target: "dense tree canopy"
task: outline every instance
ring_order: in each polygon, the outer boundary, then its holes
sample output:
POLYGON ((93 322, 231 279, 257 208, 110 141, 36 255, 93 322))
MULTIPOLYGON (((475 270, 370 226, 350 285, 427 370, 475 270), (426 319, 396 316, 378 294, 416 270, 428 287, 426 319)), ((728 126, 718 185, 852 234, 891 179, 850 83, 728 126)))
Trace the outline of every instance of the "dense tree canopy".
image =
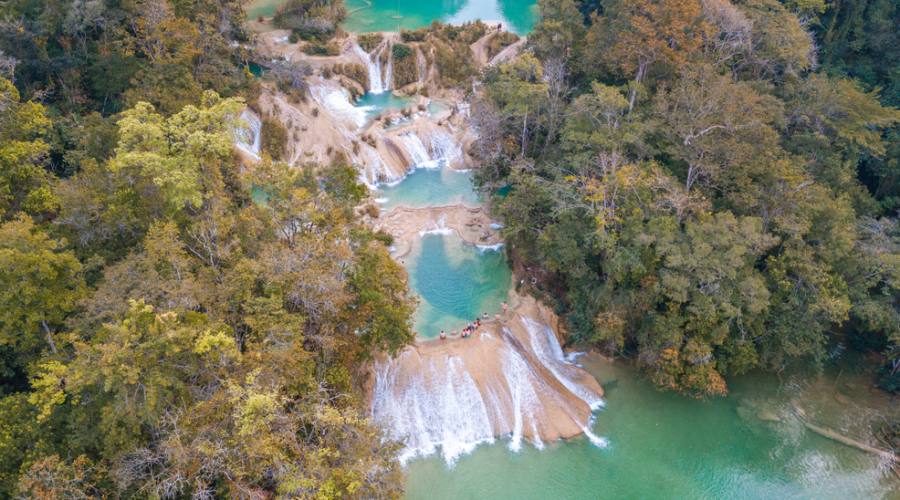
POLYGON ((545 15, 529 42, 534 54, 488 71, 477 120, 481 138, 475 149, 486 166, 477 175, 484 188, 508 187, 494 200, 514 257, 528 265, 535 291, 556 302, 576 339, 593 342, 612 352, 633 355, 657 385, 698 396, 726 393, 728 376, 759 367, 780 370, 799 360, 823 361, 828 344, 840 340, 877 346, 897 373, 898 302, 889 277, 896 258, 895 214, 886 210, 885 196, 859 175, 866 165, 881 162, 891 153, 890 129, 900 122, 900 112, 882 102, 878 89, 817 69, 814 34, 806 28, 826 10, 818 3, 780 3, 774 0, 602 1, 598 7, 580 3, 587 17, 560 16, 574 8, 570 0, 541 1, 545 15))
MULTIPOLYGON (((246 67, 243 3, 237 0, 10 0, 0 3, 0 498, 391 497, 401 493, 396 449, 366 420, 362 402, 365 363, 412 341, 407 275, 388 253, 390 238, 363 225, 357 209, 368 194, 351 165, 288 165, 279 161, 288 133, 267 120, 262 161, 246 166, 233 154, 233 129, 258 88, 246 67)), ((729 376, 757 368, 779 370, 798 362, 820 363, 836 341, 876 353, 884 389, 900 391, 900 122, 899 7, 887 0, 539 0, 542 17, 519 58, 479 72, 468 47, 488 32, 482 22, 405 31, 393 49, 399 78, 417 79, 418 50, 438 66, 439 84, 472 93, 479 184, 492 198, 516 267, 530 274, 523 284, 556 306, 573 338, 634 359, 657 386, 699 397, 726 394, 729 376)), ((340 0, 291 0, 276 12, 274 22, 315 43, 326 45, 346 12, 340 0)), ((279 69, 299 98, 307 69, 279 69)), ((516 39, 507 33, 486 41, 489 57, 516 39)))
MULTIPOLYGON (((376 352, 397 350, 412 339, 406 272, 388 255, 386 238, 359 224, 355 209, 366 194, 351 167, 341 164, 293 168, 267 158, 253 166, 242 166, 232 152, 233 132, 243 101, 206 91, 198 102, 167 116, 143 101, 117 115, 114 149, 99 157, 86 156, 78 171, 64 179, 55 178, 39 159, 46 148, 39 134, 52 125, 39 106, 21 102, 7 80, 0 80, 20 116, 31 116, 5 134, 0 149, 31 148, 38 153, 16 160, 55 205, 32 209, 28 193, 14 192, 0 228, 0 347, 3 387, 0 412, 3 495, 87 495, 115 491, 125 496, 196 497, 271 494, 330 498, 386 496, 398 491, 395 448, 370 426, 361 408, 361 363, 376 352)), ((10 182, 16 189, 30 184, 10 182)))

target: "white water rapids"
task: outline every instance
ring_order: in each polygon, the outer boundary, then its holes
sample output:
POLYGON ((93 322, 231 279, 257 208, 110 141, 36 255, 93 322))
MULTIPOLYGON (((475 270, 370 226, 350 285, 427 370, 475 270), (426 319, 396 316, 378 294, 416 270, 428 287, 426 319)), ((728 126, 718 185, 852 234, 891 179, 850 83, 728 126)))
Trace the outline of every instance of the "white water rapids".
POLYGON ((366 52, 359 45, 354 43, 352 46, 352 50, 366 67, 368 75, 369 85, 368 91, 374 94, 380 94, 391 89, 393 79, 392 48, 390 44, 381 44, 370 54, 366 52), (384 75, 382 74, 381 61, 381 54, 387 49, 387 63, 384 75))
POLYGON ((413 458, 439 453, 450 466, 461 456, 474 450, 479 444, 493 442, 496 437, 509 436, 509 450, 519 452, 525 440, 542 449, 544 441, 584 433, 594 445, 605 446, 605 440, 591 433, 591 408, 602 407, 599 386, 586 384, 580 369, 566 361, 556 337, 547 326, 530 318, 522 317, 516 333, 503 326, 501 330, 484 331, 475 339, 460 340, 459 350, 446 350, 443 341, 432 341, 418 347, 407 348, 395 357, 378 363, 375 368, 375 384, 372 394, 371 410, 374 421, 386 429, 388 436, 405 444, 399 458, 404 463, 413 458))

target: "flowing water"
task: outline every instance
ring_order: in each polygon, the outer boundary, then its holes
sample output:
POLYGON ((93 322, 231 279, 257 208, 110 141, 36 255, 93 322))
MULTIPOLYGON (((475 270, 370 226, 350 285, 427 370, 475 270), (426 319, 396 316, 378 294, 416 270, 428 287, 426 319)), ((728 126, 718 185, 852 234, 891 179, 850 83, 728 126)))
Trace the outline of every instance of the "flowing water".
MULTIPOLYGON (((849 408, 833 399, 831 391, 834 372, 822 386, 809 386, 801 381, 780 386, 776 378, 763 375, 748 376, 733 381, 729 398, 701 402, 658 391, 630 367, 592 357, 581 361, 606 386, 606 408, 595 416, 594 430, 610 440, 606 448, 593 447, 586 437, 546 445, 542 450, 527 445, 514 454, 503 440, 477 448, 474 453, 460 458, 451 468, 437 456, 411 462, 407 469, 407 498, 416 499, 490 498, 494 499, 669 498, 898 498, 897 484, 872 456, 811 434, 787 411, 789 400, 798 398, 818 410, 814 418, 845 421, 852 433, 856 428, 848 421, 873 418, 865 406, 849 408), (755 415, 762 404, 785 420, 766 423, 755 415)), ((889 405, 881 407, 882 412, 892 411, 889 405)))
MULTIPOLYGON (((796 406, 801 405, 811 421, 866 440, 870 424, 897 410, 899 402, 871 388, 870 374, 851 372, 863 364, 847 358, 820 374, 805 373, 784 376, 782 381, 767 373, 750 375, 731 380, 729 397, 703 402, 658 391, 630 366, 589 355, 577 359, 606 387, 605 403, 585 395, 592 407, 598 409, 585 435, 568 441, 525 444, 521 432, 538 397, 531 385, 518 383, 526 378, 521 360, 503 351, 495 361, 503 368, 512 398, 511 434, 497 438, 491 437, 484 419, 494 405, 490 399, 475 398, 471 382, 458 366, 443 367, 426 377, 437 382, 444 392, 428 391, 412 383, 400 397, 379 399, 383 405, 373 410, 394 424, 393 434, 415 436, 402 458, 407 459, 406 497, 411 499, 506 498, 515 499, 668 498, 900 498, 898 483, 878 458, 810 433, 798 417, 796 406), (447 419, 466 422, 458 428, 434 425, 447 419)), ((512 283, 504 253, 480 250, 459 240, 435 220, 403 261, 410 275, 410 286, 421 298, 414 325, 420 337, 435 337, 440 330, 457 330, 481 312, 494 312, 512 283)), ((386 209, 397 205, 428 206, 457 202, 478 204, 469 175, 445 168, 416 170, 399 184, 378 191, 386 209)), ((543 325, 526 323, 539 361, 576 395, 583 392, 566 378, 572 356, 566 356, 555 342, 538 342, 548 334, 543 325)), ((390 369, 378 372, 382 390, 392 384, 390 369)))
POLYGON ((252 111, 246 108, 239 116, 239 122, 234 132, 235 140, 235 145, 242 151, 255 159, 259 159, 261 143, 261 119, 252 111))
MULTIPOLYGON (((521 35, 529 33, 538 18, 537 0, 453 0, 431 1, 395 0, 345 0, 349 15, 343 27, 351 32, 396 31, 400 29, 416 29, 428 26, 434 20, 455 23, 461 23, 474 20, 499 21, 506 23, 509 30, 521 35)), ((246 9, 248 19, 272 16, 284 0, 253 0, 246 9)))
POLYGON ((413 102, 412 98, 396 96, 390 92, 374 93, 368 92, 356 99, 355 106, 364 110, 368 119, 372 119, 386 111, 396 111, 405 109, 413 102))
POLYGON ((401 29, 417 29, 427 26, 434 20, 453 23, 460 23, 477 20, 505 22, 511 31, 521 34, 527 34, 532 28, 538 17, 537 0, 451 0, 435 1, 391 0, 345 0, 349 14, 344 27, 353 32, 394 31, 401 29))
POLYGON ((359 45, 353 43, 352 50, 357 56, 367 69, 369 87, 368 92, 372 94, 380 94, 391 88, 391 75, 389 70, 383 77, 382 70, 382 66, 380 62, 380 57, 381 51, 385 49, 385 46, 381 45, 370 54, 365 52, 359 45))

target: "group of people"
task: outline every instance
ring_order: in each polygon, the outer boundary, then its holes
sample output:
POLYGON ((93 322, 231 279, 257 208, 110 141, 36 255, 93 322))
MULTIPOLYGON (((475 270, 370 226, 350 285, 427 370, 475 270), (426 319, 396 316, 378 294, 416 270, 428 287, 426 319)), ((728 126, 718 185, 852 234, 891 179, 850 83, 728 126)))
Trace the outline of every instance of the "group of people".
MULTIPOLYGON (((480 318, 477 318, 460 330, 461 338, 468 338, 480 328, 482 324, 482 320, 487 321, 489 317, 488 313, 484 312, 480 318)), ((508 310, 508 305, 506 301, 502 301, 502 306, 504 315, 508 310)), ((440 339, 446 339, 448 335, 444 330, 441 330, 439 335, 440 339)), ((452 336, 456 336, 456 330, 452 330, 450 334, 452 336)), ((500 320, 500 314, 495 315, 495 319, 500 320)))

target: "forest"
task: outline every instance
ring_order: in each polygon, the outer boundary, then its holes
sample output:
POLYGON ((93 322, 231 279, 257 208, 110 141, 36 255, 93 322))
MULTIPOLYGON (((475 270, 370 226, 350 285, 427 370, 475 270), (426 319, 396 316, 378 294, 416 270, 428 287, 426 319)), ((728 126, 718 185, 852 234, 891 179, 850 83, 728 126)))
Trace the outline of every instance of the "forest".
MULTIPOLYGON (((413 341, 407 273, 389 254, 390 237, 363 224, 360 209, 369 194, 346 161, 292 167, 267 155, 250 169, 234 153, 233 134, 241 110, 256 98, 259 84, 249 72, 244 7, 240 0, 8 0, 0 3, 0 498, 398 497, 403 487, 396 449, 365 416, 361 370, 367 360, 413 341)), ((884 390, 900 392, 900 45, 900 7, 890 0, 540 0, 541 20, 528 40, 528 54, 478 75, 465 66, 445 79, 466 89, 476 79, 477 182, 490 198, 514 263, 532 279, 523 285, 562 313, 571 341, 634 359, 658 387, 697 397, 726 395, 728 377, 758 368, 780 372, 797 363, 821 364, 836 343, 869 353, 884 390)), ((325 46, 345 12, 341 1, 290 0, 276 21, 325 46)))
POLYGON ((633 357, 656 386, 698 397, 726 394, 728 377, 757 368, 780 371, 799 364, 821 365, 836 344, 867 351, 882 368, 879 384, 888 391, 900 389, 900 227, 898 223, 898 134, 897 7, 889 2, 804 2, 697 0, 575 2, 571 0, 542 0, 542 19, 528 39, 533 53, 484 74, 477 150, 484 164, 477 174, 482 187, 501 193, 493 198, 515 259, 527 266, 531 281, 524 283, 563 312, 573 340, 588 342, 612 354, 633 357))
POLYGON ((406 274, 387 254, 386 238, 359 223, 355 210, 366 194, 352 167, 342 163, 295 168, 268 160, 245 170, 233 152, 233 127, 255 84, 230 41, 241 38, 241 5, 235 2, 176 1, 119 2, 75 1, 9 1, 2 5, 0 47, 4 63, 0 87, 0 429, 0 496, 29 498, 314 496, 322 498, 393 496, 400 486, 393 448, 365 419, 356 380, 359 365, 374 352, 394 350, 411 339, 406 274))

